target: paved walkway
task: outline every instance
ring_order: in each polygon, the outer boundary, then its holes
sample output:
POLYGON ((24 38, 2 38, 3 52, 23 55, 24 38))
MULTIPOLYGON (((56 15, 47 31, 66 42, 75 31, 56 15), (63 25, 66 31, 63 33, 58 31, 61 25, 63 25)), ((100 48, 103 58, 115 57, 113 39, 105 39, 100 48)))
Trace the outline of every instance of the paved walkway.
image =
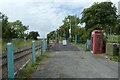
POLYGON ((85 52, 81 49, 77 47, 70 44, 69 44, 66 46, 62 46, 62 44, 58 44, 60 45, 54 45, 51 49, 49 54, 49 58, 47 58, 38 65, 37 69, 31 76, 31 78, 118 78, 118 64, 109 60, 105 59, 102 57, 97 56, 92 54, 89 52, 85 52))

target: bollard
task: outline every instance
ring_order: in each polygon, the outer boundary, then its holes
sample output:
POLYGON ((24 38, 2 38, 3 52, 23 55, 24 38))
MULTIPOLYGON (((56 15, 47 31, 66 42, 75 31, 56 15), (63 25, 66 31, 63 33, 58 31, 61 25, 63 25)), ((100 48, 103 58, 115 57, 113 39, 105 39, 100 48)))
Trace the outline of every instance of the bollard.
POLYGON ((7 43, 7 59, 8 71, 8 78, 14 78, 14 53, 13 44, 11 43, 7 43))
POLYGON ((35 41, 32 41, 32 60, 35 65, 36 63, 36 58, 35 45, 35 41))
POLYGON ((42 41, 42 44, 41 47, 42 45, 41 50, 41 55, 44 55, 44 38, 42 41))
POLYGON ((80 43, 80 35, 78 33, 77 38, 77 43, 80 43))
POLYGON ((77 34, 75 36, 75 44, 80 43, 80 36, 81 35, 77 34))
POLYGON ((87 49, 85 50, 90 50, 90 40, 87 39, 86 46, 87 49))
POLYGON ((47 41, 48 40, 45 41, 46 45, 46 51, 47 49, 47 44, 48 46, 47 41))
POLYGON ((47 41, 47 50, 49 50, 49 38, 47 41))
POLYGON ((75 35, 75 44, 77 44, 77 35, 75 35))
POLYGON ((44 53, 46 49, 46 40, 44 40, 44 53))

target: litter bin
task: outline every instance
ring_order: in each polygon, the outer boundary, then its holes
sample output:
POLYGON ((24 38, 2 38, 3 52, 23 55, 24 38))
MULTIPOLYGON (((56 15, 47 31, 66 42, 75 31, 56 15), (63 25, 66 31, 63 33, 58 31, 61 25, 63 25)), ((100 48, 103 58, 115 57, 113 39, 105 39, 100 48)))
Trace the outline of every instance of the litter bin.
POLYGON ((107 43, 106 46, 106 54, 111 55, 118 55, 119 53, 119 48, 116 43, 107 43))

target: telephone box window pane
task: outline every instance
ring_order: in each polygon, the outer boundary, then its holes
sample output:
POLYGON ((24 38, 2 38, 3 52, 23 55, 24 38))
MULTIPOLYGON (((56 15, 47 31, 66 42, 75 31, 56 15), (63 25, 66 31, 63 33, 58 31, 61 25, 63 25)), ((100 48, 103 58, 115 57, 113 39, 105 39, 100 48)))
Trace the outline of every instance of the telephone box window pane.
POLYGON ((96 46, 96 50, 99 51, 100 51, 101 42, 101 38, 100 34, 97 35, 96 46))

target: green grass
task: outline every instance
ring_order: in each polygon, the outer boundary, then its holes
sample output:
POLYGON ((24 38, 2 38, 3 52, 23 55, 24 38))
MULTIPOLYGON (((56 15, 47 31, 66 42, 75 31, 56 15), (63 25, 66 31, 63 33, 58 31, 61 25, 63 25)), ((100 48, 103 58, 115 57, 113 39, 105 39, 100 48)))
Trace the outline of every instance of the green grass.
MULTIPOLYGON (((16 79, 23 80, 29 80, 29 79, 31 75, 35 70, 36 68, 37 70, 37 64, 39 63, 44 59, 49 57, 49 53, 47 52, 45 52, 43 56, 37 56, 36 61, 36 65, 32 63, 32 61, 29 62, 26 67, 21 70, 19 74, 19 78, 16 79)), ((40 66, 39 64, 38 66, 40 66)))
POLYGON ((45 52, 43 56, 37 56, 36 59, 37 64, 38 63, 44 59, 45 58, 49 58, 49 56, 48 52, 45 52))
POLYGON ((107 57, 107 59, 117 62, 120 62, 120 56, 116 56, 105 54, 103 54, 100 56, 107 57))
POLYGON ((19 78, 16 79, 23 80, 28 80, 28 79, 33 72, 36 68, 36 65, 31 62, 33 61, 30 61, 25 68, 22 69, 19 73, 19 78))
POLYGON ((84 43, 80 43, 76 44, 73 42, 72 43, 73 45, 78 46, 84 50, 86 51, 86 45, 84 43))
MULTIPOLYGON (((23 48, 26 47, 24 48, 28 47, 31 47, 32 41, 33 40, 26 40, 18 39, 10 42, 14 43, 13 44, 14 48, 14 50, 23 48)), ((8 46, 6 46, 9 41, 7 41, 3 40, 1 44, 0 42, 0 45, 2 45, 2 54, 4 55, 6 52, 6 47, 8 46)), ((41 40, 37 40, 35 41, 37 45, 40 44, 41 44, 41 40)))
POLYGON ((120 42, 120 35, 108 35, 108 37, 107 41, 110 42, 120 42))
POLYGON ((110 56, 110 58, 109 59, 116 62, 120 62, 120 56, 110 56))

